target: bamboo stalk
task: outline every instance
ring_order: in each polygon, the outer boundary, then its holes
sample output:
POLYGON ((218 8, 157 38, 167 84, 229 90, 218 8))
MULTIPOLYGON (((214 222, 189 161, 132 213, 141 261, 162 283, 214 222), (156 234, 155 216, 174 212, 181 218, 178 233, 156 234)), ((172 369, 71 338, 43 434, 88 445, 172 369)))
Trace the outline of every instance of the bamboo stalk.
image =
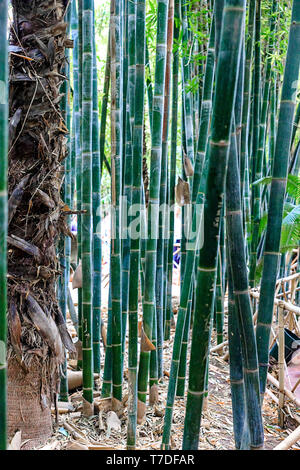
POLYGON ((122 4, 120 0, 111 0, 111 17, 110 21, 111 39, 110 45, 111 57, 111 167, 112 179, 111 183, 112 197, 112 206, 114 210, 111 220, 111 273, 110 277, 111 287, 112 311, 112 362, 113 396, 118 403, 122 400, 122 320, 121 291, 122 280, 121 275, 121 210, 122 178, 122 126, 123 128, 121 111, 122 95, 122 71, 123 47, 121 22, 122 16, 122 4))
POLYGON ((93 35, 93 0, 83 0, 82 7, 82 201, 81 208, 87 212, 82 215, 81 249, 82 263, 82 275, 83 279, 82 294, 82 345, 83 367, 83 399, 85 400, 87 407, 83 407, 84 413, 91 414, 93 413, 92 405, 93 401, 93 369, 92 328, 92 295, 93 291, 92 266, 92 240, 93 236, 92 225, 92 132, 93 110, 93 76, 92 72, 93 68, 93 45, 92 41, 93 35))
POLYGON ((269 339, 273 312, 274 296, 279 256, 280 240, 282 221, 282 213, 285 196, 286 181, 294 113, 300 61, 300 0, 295 0, 293 4, 292 17, 282 90, 275 153, 269 204, 267 228, 264 251, 264 264, 262 278, 256 335, 260 370, 260 390, 263 398, 266 384, 269 353, 269 339))
MULTIPOLYGON (((141 251, 141 232, 138 237, 131 236, 130 257, 129 294, 129 337, 128 360, 128 380, 129 384, 128 409, 127 448, 134 449, 136 444, 137 404, 137 381, 138 359, 138 313, 139 275, 141 251)), ((145 74, 145 0, 139 0, 136 4, 135 34, 136 40, 135 49, 136 53, 135 60, 135 69, 136 71, 134 105, 135 103, 133 134, 133 153, 132 178, 132 204, 139 204, 142 208, 142 174, 143 140, 144 104, 145 74)), ((140 211, 140 221, 142 216, 140 211)))
POLYGON ((197 279, 196 300, 192 339, 188 392, 183 441, 183 449, 197 449, 198 447, 203 398, 205 391, 205 380, 208 346, 216 277, 217 259, 219 238, 220 212, 222 206, 228 157, 230 129, 238 74, 238 67, 245 9, 245 1, 231 2, 230 0, 225 2, 222 25, 220 45, 220 52, 218 57, 216 78, 215 95, 213 106, 211 129, 211 139, 208 145, 209 158, 206 188, 206 202, 204 208, 204 241, 200 251, 197 279), (225 87, 224 75, 227 79, 225 87))
POLYGON ((95 32, 94 30, 93 51, 93 107, 92 130, 92 200, 93 222, 93 239, 92 243, 93 255, 93 294, 92 299, 93 335, 93 369, 95 373, 100 373, 100 363, 101 359, 100 344, 101 316, 101 274, 102 256, 101 233, 101 161, 100 156, 99 125, 98 96, 96 45, 95 40, 95 32))
MULTIPOLYGON (((175 201, 176 160, 177 152, 177 137, 178 115, 178 81, 179 59, 179 54, 177 48, 173 52, 172 79, 172 113, 171 136, 170 168, 169 183, 169 204, 170 208, 174 207, 175 201)), ((172 313, 172 293, 173 271, 173 255, 175 219, 173 210, 170 211, 170 220, 169 224, 170 230, 170 234, 168 250, 168 256, 167 279, 168 284, 167 289, 167 301, 164 328, 164 339, 168 340, 170 336, 170 325, 172 313)), ((173 42, 178 41, 180 28, 179 23, 180 12, 179 7, 179 0, 175 0, 174 11, 174 21, 173 42)))
MULTIPOLYGON (((151 341, 152 337, 153 317, 155 314, 155 277, 157 256, 156 251, 157 240, 159 195, 159 188, 161 168, 162 142, 163 118, 163 101, 165 78, 166 52, 167 32, 168 4, 168 0, 158 0, 157 7, 157 32, 155 82, 153 101, 152 132, 151 155, 150 182, 148 213, 148 235, 146 252, 145 273, 143 308, 143 326, 146 337, 151 341)), ((143 408, 146 401, 147 385, 149 370, 150 352, 141 349, 138 379, 138 398, 141 403, 140 407, 143 408)), ((145 411, 141 411, 141 416, 144 416, 145 411)))

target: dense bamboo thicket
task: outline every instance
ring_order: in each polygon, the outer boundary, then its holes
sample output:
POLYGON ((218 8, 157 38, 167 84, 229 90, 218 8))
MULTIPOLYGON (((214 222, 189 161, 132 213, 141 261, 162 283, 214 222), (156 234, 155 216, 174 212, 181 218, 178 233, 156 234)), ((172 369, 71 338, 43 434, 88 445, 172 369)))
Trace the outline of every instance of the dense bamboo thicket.
POLYGON ((161 449, 171 450, 174 410, 181 399, 183 431, 181 445, 183 450, 197 450, 201 436, 201 420, 208 403, 211 349, 227 352, 221 359, 229 370, 232 407, 233 438, 236 449, 253 450, 264 448, 264 423, 263 404, 269 364, 270 332, 277 329, 278 294, 294 307, 299 299, 298 277, 288 292, 284 283, 278 289, 277 280, 300 271, 299 186, 300 158, 298 80, 300 64, 300 0, 104 0, 12 1, 12 21, 7 26, 7 0, 0 2, 0 449, 5 448, 10 437, 19 425, 29 441, 42 443, 51 433, 50 401, 69 401, 68 375, 73 367, 82 379, 79 392, 82 414, 86 419, 99 413, 100 428, 103 408, 122 417, 127 426, 127 450, 141 448, 139 426, 148 421, 148 410, 163 414, 161 449), (23 379, 28 405, 35 410, 21 418, 17 406, 23 379), (8 381, 6 386, 5 344, 7 348, 8 381), (6 96, 8 89, 8 63, 10 67, 8 109, 6 96), (170 370, 166 358, 166 350, 171 351, 170 370), (30 388, 31 377, 35 377, 36 390, 30 388), (6 34, 9 27, 9 59, 6 34))

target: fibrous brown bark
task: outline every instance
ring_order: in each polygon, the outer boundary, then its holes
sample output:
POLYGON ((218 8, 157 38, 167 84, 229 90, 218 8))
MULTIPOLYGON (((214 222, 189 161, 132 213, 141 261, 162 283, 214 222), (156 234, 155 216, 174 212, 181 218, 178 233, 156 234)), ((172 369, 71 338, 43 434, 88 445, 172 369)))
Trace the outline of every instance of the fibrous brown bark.
POLYGON ((9 187, 8 268, 8 322, 9 326, 8 345, 8 422, 10 434, 21 427, 23 439, 32 439, 31 445, 41 444, 51 433, 50 403, 54 393, 58 390, 60 370, 64 355, 64 347, 74 350, 56 299, 56 286, 60 268, 56 254, 56 244, 60 233, 69 234, 63 211, 64 203, 59 199, 63 175, 62 166, 66 153, 66 128, 59 110, 60 86, 64 80, 63 71, 65 56, 65 47, 71 47, 72 43, 66 37, 66 25, 64 18, 66 4, 65 0, 13 0, 13 21, 10 34, 10 114, 9 187), (33 407, 30 414, 27 407, 33 407), (32 400, 27 399, 31 394, 32 400))

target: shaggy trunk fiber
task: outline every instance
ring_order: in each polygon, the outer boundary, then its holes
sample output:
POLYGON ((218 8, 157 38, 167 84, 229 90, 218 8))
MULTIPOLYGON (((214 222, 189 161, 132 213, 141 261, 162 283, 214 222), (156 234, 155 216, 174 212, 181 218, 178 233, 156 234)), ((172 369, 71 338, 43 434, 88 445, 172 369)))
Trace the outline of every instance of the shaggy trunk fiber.
POLYGON ((10 127, 8 188, 9 192, 8 263, 8 425, 9 437, 17 430, 22 429, 22 440, 28 439, 27 448, 42 444, 49 436, 52 431, 50 405, 59 387, 60 365, 64 358, 64 347, 70 350, 74 349, 56 299, 56 283, 61 271, 56 254, 56 243, 60 234, 69 234, 65 219, 64 204, 59 198, 63 175, 63 164, 66 154, 66 128, 59 109, 60 87, 64 80, 63 71, 65 56, 65 47, 72 47, 72 43, 66 37, 66 24, 64 20, 66 0, 13 0, 13 21, 10 34, 10 127))

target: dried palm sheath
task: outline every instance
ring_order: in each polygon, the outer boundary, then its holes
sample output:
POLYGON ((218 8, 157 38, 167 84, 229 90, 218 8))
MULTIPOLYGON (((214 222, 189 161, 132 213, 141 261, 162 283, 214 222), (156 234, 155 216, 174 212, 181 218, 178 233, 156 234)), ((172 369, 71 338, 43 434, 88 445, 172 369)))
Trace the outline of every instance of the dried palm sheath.
POLYGON ((257 327, 256 333, 259 365, 260 369, 260 390, 262 398, 264 394, 268 367, 269 347, 269 339, 272 321, 274 297, 277 271, 278 266, 283 205, 285 198, 285 193, 290 146, 294 115, 296 94, 298 81, 300 58, 300 0, 293 1, 292 17, 282 90, 278 123, 270 197, 268 209, 268 218, 264 254, 264 264, 261 285, 257 327))
MULTIPOLYGON (((59 244, 60 269, 62 273, 59 279, 58 286, 58 295, 60 308, 64 319, 66 321, 67 307, 68 287, 69 283, 70 263, 71 239, 69 235, 61 237, 59 244)), ((65 125, 69 133, 71 125, 69 80, 70 76, 69 63, 69 52, 66 48, 65 55, 66 59, 64 72, 66 79, 62 85, 61 91, 64 95, 61 104, 61 110, 65 125)), ((68 134, 66 157, 64 163, 64 179, 61 191, 61 196, 67 207, 70 208, 72 203, 71 196, 71 160, 70 137, 68 134)), ((67 361, 66 357, 61 369, 60 390, 59 401, 68 401, 67 361)), ((69 7, 64 18, 69 25, 70 22, 71 12, 69 7)), ((66 221, 69 228, 70 225, 70 216, 66 216, 66 221)), ((68 35, 69 33, 69 26, 68 27, 68 35)))
POLYGON ((193 327, 187 401, 183 441, 183 449, 197 449, 198 447, 203 398, 205 387, 205 378, 208 344, 210 333, 210 323, 213 307, 217 262, 220 216, 223 200, 228 157, 230 131, 237 79, 245 9, 245 2, 241 0, 229 1, 225 2, 223 16, 220 43, 220 50, 217 65, 215 95, 212 114, 211 133, 211 138, 208 144, 209 161, 205 195, 206 200, 204 208, 204 239, 200 252, 197 276, 196 301, 193 327), (224 76, 228 77, 225 86, 224 76))
MULTIPOLYGON (((7 445, 6 424, 6 359, 5 355, 7 330, 6 317, 7 304, 6 300, 7 296, 6 276, 7 272, 6 257, 7 213, 7 160, 8 138, 8 68, 7 41, 6 34, 2 33, 0 37, 0 296, 1 300, 0 307, 0 430, 0 450, 5 450, 7 445)), ((7 0, 1 0, 0 5, 0 30, 3 32, 7 31, 7 18, 8 4, 7 0)))
POLYGON ((110 21, 111 41, 110 45, 111 57, 111 170, 112 180, 111 184, 112 192, 112 206, 114 210, 114 214, 111 225, 111 274, 110 278, 111 286, 112 312, 112 367, 113 389, 113 396, 117 401, 121 401, 122 397, 122 349, 121 288, 122 283, 121 274, 121 216, 120 197, 122 193, 122 116, 121 112, 122 98, 122 65, 123 53, 122 28, 121 24, 122 14, 122 2, 119 0, 111 0, 111 16, 110 21))
POLYGON ((243 370, 245 394, 245 412, 246 433, 249 434, 249 443, 247 434, 247 439, 242 439, 242 447, 255 450, 262 447, 264 438, 260 402, 258 363, 252 311, 248 287, 248 277, 245 252, 240 194, 238 159, 235 121, 233 127, 234 132, 232 133, 226 186, 226 214, 228 249, 234 292, 235 306, 237 314, 238 330, 240 334, 243 363, 243 370))
POLYGON ((63 81, 65 47, 72 47, 72 43, 66 38, 65 7, 62 1, 44 3, 40 1, 26 3, 15 0, 13 4, 14 23, 11 33, 11 46, 18 54, 11 57, 10 117, 15 126, 11 136, 10 148, 9 187, 10 205, 13 209, 9 230, 8 270, 10 275, 8 294, 9 315, 8 367, 9 371, 8 390, 10 394, 8 412, 10 433, 14 432, 16 425, 22 429, 22 437, 32 439, 35 444, 47 439, 52 430, 50 407, 51 393, 58 392, 59 380, 59 366, 64 358, 62 342, 69 350, 75 351, 56 298, 55 288, 60 271, 55 249, 60 234, 69 235, 65 214, 59 192, 62 179, 62 163, 66 155, 66 130, 59 107, 61 98, 60 87, 63 81), (15 190, 20 181, 26 181, 16 201, 15 190), (20 415, 20 399, 25 409, 31 410, 25 417, 20 415), (21 57, 34 58, 34 63, 21 57), (43 407, 34 400, 36 396, 43 407))
MULTIPOLYGON (((174 212, 173 208, 175 203, 175 191, 176 171, 177 137, 178 115, 178 81, 179 59, 178 49, 173 51, 172 78, 172 113, 171 136, 170 165, 169 188, 169 194, 170 220, 169 224, 170 230, 170 235, 168 245, 168 255, 167 278, 167 300, 164 327, 164 339, 167 340, 170 335, 170 324, 172 312, 172 290, 173 268, 174 227, 175 225, 174 216, 174 212)), ((176 43, 178 41, 180 28, 179 23, 180 12, 179 7, 179 0, 175 0, 174 11, 174 38, 173 42, 176 43)))
MULTIPOLYGON (((163 101, 165 77, 166 52, 167 32, 168 0, 158 0, 157 15, 157 32, 156 55, 155 83, 153 101, 152 128, 151 158, 149 202, 148 209, 148 235, 146 253, 145 274, 143 308, 143 323, 144 333, 150 342, 152 338, 153 315, 155 315, 155 283, 156 261, 157 230, 158 226, 159 190, 161 167, 162 141, 163 113, 163 101)), ((141 348, 140 361, 138 377, 138 397, 141 404, 139 405, 143 408, 146 401, 147 386, 149 371, 150 352, 141 348)))
MULTIPOLYGON (((140 236, 135 237, 131 236, 130 257, 129 296, 129 335, 128 358, 128 417, 127 440, 127 449, 135 449, 136 441, 137 407, 137 381, 138 359, 138 304, 139 280, 140 258, 140 249, 141 241, 140 236)), ((145 75, 145 0, 142 0, 136 3, 135 38, 135 68, 136 72, 135 83, 135 92, 134 101, 135 105, 133 135, 133 145, 132 149, 133 153, 132 178, 132 204, 137 204, 141 205, 142 201, 141 193, 142 175, 143 137, 144 107, 145 75)))
POLYGON ((101 316, 101 266, 102 262, 101 223, 101 168, 99 144, 99 113, 98 108, 97 75, 97 62, 95 38, 95 27, 93 27, 94 31, 93 50, 93 108, 92 131, 92 193, 93 223, 93 301, 93 310, 92 314, 93 318, 93 369, 94 373, 100 373, 100 361, 101 357, 100 346, 101 316))
POLYGON ((156 285, 155 283, 156 299, 157 337, 157 350, 150 355, 157 354, 158 376, 160 379, 163 375, 163 352, 164 330, 164 320, 165 284, 165 278, 164 249, 166 233, 167 217, 166 207, 167 201, 168 149, 169 112, 170 95, 171 61, 173 42, 173 28, 174 6, 174 0, 169 0, 168 13, 167 40, 167 52, 165 74, 164 103, 162 142, 161 175, 160 182, 160 188, 159 203, 160 207, 159 214, 159 223, 157 247, 156 285))
POLYGON ((91 405, 93 402, 93 380, 92 315, 93 284, 92 271, 92 244, 93 234, 92 221, 93 217, 92 210, 92 145, 93 103, 93 0, 83 0, 82 5, 82 179, 81 184, 82 192, 81 209, 87 211, 81 215, 81 248, 83 285, 82 288, 82 355, 83 377, 83 399, 91 405))

